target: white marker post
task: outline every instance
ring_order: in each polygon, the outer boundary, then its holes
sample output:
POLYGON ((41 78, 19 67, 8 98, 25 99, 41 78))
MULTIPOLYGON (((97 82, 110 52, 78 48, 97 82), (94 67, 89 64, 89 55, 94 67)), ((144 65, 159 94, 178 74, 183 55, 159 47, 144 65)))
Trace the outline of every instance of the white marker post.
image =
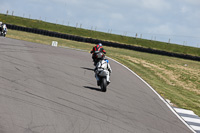
POLYGON ((52 46, 57 47, 58 42, 56 41, 52 41, 52 46))

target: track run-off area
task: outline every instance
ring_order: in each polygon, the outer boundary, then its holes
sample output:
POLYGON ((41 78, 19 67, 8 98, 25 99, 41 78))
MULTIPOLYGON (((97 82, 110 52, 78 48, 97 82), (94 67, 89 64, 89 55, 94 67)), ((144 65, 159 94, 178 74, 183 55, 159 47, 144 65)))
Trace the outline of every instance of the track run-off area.
POLYGON ((91 55, 87 52, 34 43, 7 38, 0 37, 0 133, 191 133, 193 132, 173 111, 154 91, 137 76, 121 65, 110 59, 109 59, 113 72, 111 75, 111 83, 108 87, 107 92, 101 92, 97 85, 93 70, 94 68, 91 55))

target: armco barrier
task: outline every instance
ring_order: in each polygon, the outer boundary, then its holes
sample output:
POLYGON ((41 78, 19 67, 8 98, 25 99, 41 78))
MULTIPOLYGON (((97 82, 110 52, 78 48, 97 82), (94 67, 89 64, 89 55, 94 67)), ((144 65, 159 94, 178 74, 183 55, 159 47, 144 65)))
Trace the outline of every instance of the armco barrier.
POLYGON ((82 37, 71 35, 59 33, 45 30, 38 29, 25 27, 19 26, 8 24, 6 24, 8 29, 11 29, 16 30, 29 32, 33 33, 40 34, 53 37, 62 38, 70 40, 74 40, 75 41, 91 43, 96 44, 101 42, 103 45, 108 46, 114 47, 127 49, 132 50, 143 52, 151 53, 156 54, 169 56, 173 57, 177 57, 180 58, 193 60, 200 61, 200 57, 198 56, 187 55, 183 54, 179 54, 165 51, 152 49, 148 48, 145 48, 136 46, 128 45, 112 42, 104 41, 96 39, 82 37))

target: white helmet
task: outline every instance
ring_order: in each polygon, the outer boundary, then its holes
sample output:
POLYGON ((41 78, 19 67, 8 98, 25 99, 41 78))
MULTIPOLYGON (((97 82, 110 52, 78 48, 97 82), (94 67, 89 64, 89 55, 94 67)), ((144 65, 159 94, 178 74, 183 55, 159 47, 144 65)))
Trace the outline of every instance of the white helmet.
POLYGON ((99 46, 102 46, 102 43, 98 43, 99 46))

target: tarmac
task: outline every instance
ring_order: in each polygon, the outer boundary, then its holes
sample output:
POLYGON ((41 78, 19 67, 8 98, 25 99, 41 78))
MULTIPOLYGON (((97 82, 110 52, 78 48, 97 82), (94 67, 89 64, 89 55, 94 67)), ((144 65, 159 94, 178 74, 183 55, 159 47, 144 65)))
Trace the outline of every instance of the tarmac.
POLYGON ((111 83, 109 84, 107 92, 101 92, 97 85, 93 70, 94 68, 90 54, 86 52, 82 51, 51 46, 7 38, 0 37, 0 133, 190 133, 194 132, 184 123, 162 98, 137 76, 115 61, 109 59, 113 71, 111 75, 111 83))

